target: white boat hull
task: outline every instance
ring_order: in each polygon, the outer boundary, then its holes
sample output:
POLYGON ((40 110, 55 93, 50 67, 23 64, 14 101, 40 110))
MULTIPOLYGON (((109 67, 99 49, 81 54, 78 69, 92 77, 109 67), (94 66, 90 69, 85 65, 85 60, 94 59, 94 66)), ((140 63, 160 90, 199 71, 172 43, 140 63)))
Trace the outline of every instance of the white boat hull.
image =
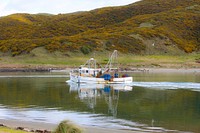
POLYGON ((103 78, 89 77, 81 76, 73 74, 70 73, 70 81, 78 83, 88 83, 103 84, 116 84, 127 83, 131 83, 133 81, 132 77, 125 77, 117 78, 113 78, 110 80, 106 80, 103 78))
POLYGON ((108 87, 115 90, 127 91, 131 91, 133 87, 126 84, 108 84, 110 85, 106 84, 92 84, 82 83, 68 82, 68 85, 70 85, 70 91, 77 91, 81 89, 82 90, 87 89, 85 90, 90 89, 90 90, 97 89, 105 89, 103 88, 108 87))

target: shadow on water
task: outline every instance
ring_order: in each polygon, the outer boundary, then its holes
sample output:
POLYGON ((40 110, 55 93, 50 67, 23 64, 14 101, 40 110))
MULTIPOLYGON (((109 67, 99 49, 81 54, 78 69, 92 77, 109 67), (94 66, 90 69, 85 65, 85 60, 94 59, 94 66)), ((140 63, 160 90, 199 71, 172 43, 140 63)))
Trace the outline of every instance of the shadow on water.
POLYGON ((108 115, 111 115, 115 117, 117 116, 117 109, 119 97, 119 91, 131 91, 132 89, 132 87, 127 85, 119 84, 114 84, 110 85, 104 84, 84 84, 70 83, 69 81, 70 88, 70 92, 78 92, 78 95, 79 99, 91 109, 94 110, 95 107, 97 103, 97 100, 100 99, 103 101, 104 100, 108 106, 108 115))

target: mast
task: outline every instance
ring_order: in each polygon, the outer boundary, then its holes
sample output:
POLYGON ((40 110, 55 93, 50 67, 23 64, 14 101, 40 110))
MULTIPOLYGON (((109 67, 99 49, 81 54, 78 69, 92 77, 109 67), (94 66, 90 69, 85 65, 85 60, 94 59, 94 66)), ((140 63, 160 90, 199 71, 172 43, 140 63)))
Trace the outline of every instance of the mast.
POLYGON ((118 59, 118 54, 117 50, 114 50, 114 51, 111 55, 107 64, 105 67, 105 71, 108 71, 112 69, 117 69, 118 71, 118 62, 117 57, 118 59))

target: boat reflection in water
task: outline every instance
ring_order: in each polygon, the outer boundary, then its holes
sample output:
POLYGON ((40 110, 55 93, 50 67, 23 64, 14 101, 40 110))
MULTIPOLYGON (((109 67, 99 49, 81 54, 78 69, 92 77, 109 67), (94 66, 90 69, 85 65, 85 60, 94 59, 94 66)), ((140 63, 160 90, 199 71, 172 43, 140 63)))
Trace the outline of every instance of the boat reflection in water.
POLYGON ((70 92, 75 91, 79 92, 78 93, 79 99, 84 103, 91 109, 94 109, 97 103, 97 99, 102 99, 104 98, 108 106, 108 114, 110 114, 115 117, 117 116, 117 109, 119 97, 119 92, 122 91, 131 91, 132 89, 132 87, 124 84, 83 84, 71 82, 67 83, 70 85, 70 92))

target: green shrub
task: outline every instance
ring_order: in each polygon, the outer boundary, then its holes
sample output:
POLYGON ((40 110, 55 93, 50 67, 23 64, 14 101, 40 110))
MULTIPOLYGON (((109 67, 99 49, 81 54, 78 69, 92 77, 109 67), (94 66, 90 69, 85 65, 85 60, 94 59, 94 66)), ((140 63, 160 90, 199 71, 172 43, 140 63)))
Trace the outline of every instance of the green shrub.
POLYGON ((82 130, 73 124, 69 121, 62 121, 58 126, 56 129, 53 133, 82 133, 82 130))
POLYGON ((88 54, 92 51, 91 50, 90 48, 86 46, 82 46, 80 49, 83 54, 88 54))

